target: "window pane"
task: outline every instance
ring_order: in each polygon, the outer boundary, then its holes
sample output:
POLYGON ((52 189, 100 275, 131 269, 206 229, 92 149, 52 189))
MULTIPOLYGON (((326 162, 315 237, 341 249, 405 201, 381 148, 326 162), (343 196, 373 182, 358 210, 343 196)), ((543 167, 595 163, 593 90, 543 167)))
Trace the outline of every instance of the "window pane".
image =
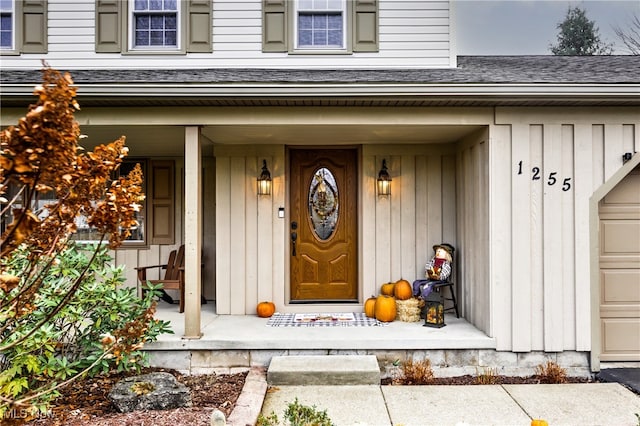
POLYGON ((342 44, 343 36, 341 28, 340 30, 330 30, 328 33, 328 45, 342 47, 342 44))
POLYGON ((298 24, 298 28, 300 29, 307 30, 311 30, 313 24, 312 15, 299 14, 298 24))
POLYGON ((312 46, 312 31, 308 30, 300 30, 299 33, 299 45, 302 47, 307 47, 312 46))
POLYGON ((165 0, 164 3, 164 10, 173 11, 177 11, 177 1, 175 0, 165 0))
POLYGON ((138 46, 149 46, 150 41, 149 40, 149 32, 145 31, 138 31, 136 32, 135 41, 135 45, 138 46))
POLYGON ((342 1, 340 0, 328 0, 328 9, 331 10, 341 10, 343 6, 342 5, 342 1))
POLYGON ((313 10, 326 10, 327 8, 327 0, 314 0, 313 10))
POLYGON ((168 30, 177 30, 177 16, 172 14, 165 17, 165 29, 168 30))
POLYGON ((298 4, 298 8, 303 10, 307 10, 312 9, 313 5, 313 1, 311 0, 300 0, 298 4))
POLYGON ((149 9, 152 10, 163 10, 163 1, 161 0, 149 0, 149 9))
POLYGON ((2 30, 1 32, 0 30, 0 47, 5 48, 11 48, 12 46, 12 34, 10 31, 6 31, 2 30))
POLYGON ((13 11, 12 0, 0 0, 0 10, 5 11, 13 11))
POLYGON ((327 28, 335 30, 336 29, 342 29, 342 17, 339 15, 329 15, 327 18, 327 28))
POLYGON ((164 29, 164 17, 162 16, 151 16, 151 23, 150 28, 153 30, 160 30, 164 29))
POLYGON ((328 168, 322 167, 316 171, 309 189, 308 202, 308 210, 312 228, 317 237, 322 240, 326 240, 330 238, 334 231, 339 218, 339 198, 338 189, 334 175, 328 168))
POLYGON ((135 10, 148 10, 148 4, 147 0, 135 0, 134 7, 135 10))
POLYGON ((177 45, 177 33, 174 31, 167 31, 165 34, 165 45, 168 46, 173 46, 177 45))

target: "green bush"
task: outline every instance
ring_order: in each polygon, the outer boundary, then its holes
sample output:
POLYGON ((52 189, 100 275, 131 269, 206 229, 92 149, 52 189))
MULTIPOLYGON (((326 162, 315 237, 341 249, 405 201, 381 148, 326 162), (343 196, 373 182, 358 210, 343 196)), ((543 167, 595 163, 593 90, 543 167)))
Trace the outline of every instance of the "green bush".
POLYGON ((171 332, 168 322, 154 319, 156 290, 148 291, 143 299, 137 297, 135 288, 123 287, 123 266, 114 267, 106 246, 84 246, 71 243, 58 256, 49 259, 41 254, 37 263, 33 263, 31 253, 25 249, 18 249, 3 260, 3 269, 6 273, 36 281, 40 289, 26 301, 24 289, 29 287, 30 283, 21 283, 13 291, 21 290, 24 294, 16 295, 0 287, 0 419, 8 409, 28 409, 34 412, 46 412, 49 404, 58 394, 58 388, 82 375, 92 376, 112 370, 123 371, 138 370, 147 364, 146 354, 142 350, 144 343, 156 340, 158 335, 171 332), (25 268, 39 268, 38 272, 25 274, 25 268), (81 285, 73 295, 71 288, 79 280, 81 285), (21 309, 15 310, 15 304, 19 304, 21 309))
MULTIPOLYGON (((290 426, 335 426, 327 414, 326 410, 320 411, 319 412, 315 406, 307 406, 300 404, 297 398, 295 398, 294 402, 289 403, 284 413, 286 424, 290 426)), ((257 426, 275 426, 279 424, 278 416, 272 412, 266 417, 260 414, 257 422, 257 426)))

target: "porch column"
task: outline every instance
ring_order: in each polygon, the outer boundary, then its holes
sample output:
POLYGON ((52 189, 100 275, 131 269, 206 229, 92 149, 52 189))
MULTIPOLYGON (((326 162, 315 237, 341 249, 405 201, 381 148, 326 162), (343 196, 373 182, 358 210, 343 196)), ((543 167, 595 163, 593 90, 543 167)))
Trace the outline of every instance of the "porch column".
POLYGON ((185 190, 184 199, 185 203, 184 222, 185 266, 185 332, 184 339, 199 339, 201 335, 201 279, 202 215, 202 179, 200 129, 196 126, 186 126, 185 130, 184 185, 185 190))

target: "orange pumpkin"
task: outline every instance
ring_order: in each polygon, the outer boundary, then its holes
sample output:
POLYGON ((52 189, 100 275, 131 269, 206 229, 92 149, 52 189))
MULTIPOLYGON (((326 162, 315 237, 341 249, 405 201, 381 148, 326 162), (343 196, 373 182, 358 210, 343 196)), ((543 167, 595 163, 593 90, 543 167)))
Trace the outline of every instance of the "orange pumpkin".
POLYGON ((392 296, 394 295, 394 291, 395 283, 391 282, 387 283, 386 283, 381 286, 381 294, 384 295, 388 296, 392 296))
POLYGON ((531 426, 548 426, 548 422, 544 420, 540 419, 532 419, 531 422, 531 426))
POLYGON ((258 303, 256 310, 259 317, 266 318, 270 317, 274 314, 275 310, 275 304, 272 302, 267 301, 263 301, 263 302, 258 303))
POLYGON ((402 278, 396 282, 394 286, 394 295, 396 299, 401 300, 406 300, 412 297, 413 294, 411 284, 406 280, 402 278))
POLYGON ((364 308, 365 315, 370 318, 374 318, 375 316, 375 309, 376 297, 372 296, 365 301, 364 308))
POLYGON ((385 322, 390 322, 395 320, 397 312, 395 297, 385 295, 381 295, 376 298, 375 309, 375 318, 380 321, 385 322))

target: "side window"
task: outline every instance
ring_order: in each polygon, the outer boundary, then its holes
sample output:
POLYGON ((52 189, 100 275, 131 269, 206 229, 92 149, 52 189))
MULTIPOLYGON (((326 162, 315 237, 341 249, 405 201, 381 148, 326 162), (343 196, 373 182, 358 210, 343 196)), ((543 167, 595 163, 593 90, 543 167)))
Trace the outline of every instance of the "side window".
POLYGON ((4 50, 15 50, 15 27, 16 29, 15 20, 15 2, 12 0, 0 0, 0 48, 4 50))
POLYGON ((46 0, 0 0, 0 54, 5 55, 17 55, 23 53, 47 53, 47 9, 48 5, 46 0))
POLYGON ((300 0, 296 2, 295 33, 295 45, 297 49, 344 49, 346 46, 345 34, 346 10, 346 4, 344 0, 300 0))
POLYGON ((301 52, 340 51, 348 53, 357 52, 378 52, 378 0, 262 0, 262 52, 301 52))
POLYGON ((128 53, 141 54, 207 52, 212 52, 212 0, 96 0, 95 32, 96 53, 128 53))
POLYGON ((178 8, 177 0, 130 0, 129 9, 131 14, 129 19, 130 33, 130 49, 161 49, 165 48, 174 49, 180 48, 179 32, 180 22, 180 14, 178 8))

